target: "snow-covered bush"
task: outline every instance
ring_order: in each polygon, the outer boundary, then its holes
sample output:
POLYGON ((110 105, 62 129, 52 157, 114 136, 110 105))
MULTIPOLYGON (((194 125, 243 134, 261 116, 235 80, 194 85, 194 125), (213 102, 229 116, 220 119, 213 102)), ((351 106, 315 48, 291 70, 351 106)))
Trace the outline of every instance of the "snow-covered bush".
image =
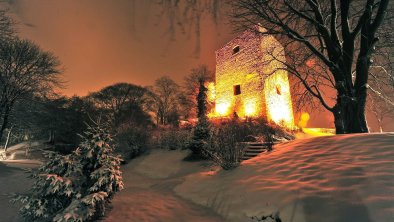
MULTIPOLYGON (((201 142, 200 147, 202 147, 205 154, 217 164, 221 166, 223 169, 228 170, 236 167, 241 163, 245 148, 245 142, 264 142, 273 143, 279 138, 283 138, 289 140, 294 138, 282 128, 273 124, 268 123, 262 119, 258 119, 247 121, 234 120, 225 121, 225 122, 213 122, 209 128, 209 138, 206 140, 200 140, 201 142)), ((272 149, 272 145, 269 149, 272 149)))
POLYGON ((211 120, 212 127, 216 128, 225 125, 230 125, 234 128, 235 132, 234 133, 238 142, 270 142, 282 139, 289 140, 294 139, 293 132, 289 132, 284 128, 271 122, 267 122, 264 118, 257 118, 259 119, 237 120, 211 120))
POLYGON ((119 129, 115 139, 117 146, 117 153, 121 154, 123 159, 127 162, 127 161, 140 155, 146 151, 150 137, 150 131, 145 128, 140 127, 136 126, 128 126, 119 129))
POLYGON ((210 158, 218 165, 222 167, 225 170, 229 170, 237 167, 241 163, 242 159, 244 153, 245 145, 239 142, 237 134, 239 129, 235 125, 231 124, 226 124, 218 127, 212 128, 210 138, 209 138, 206 146, 204 146, 204 153, 210 158))
POLYGON ((173 128, 171 129, 161 130, 157 132, 157 135, 152 144, 155 147, 163 149, 176 150, 183 150, 188 148, 191 138, 191 131, 187 129, 179 129, 173 128))
POLYGON ((104 214, 106 205, 115 193, 123 188, 122 178, 120 168, 120 158, 113 155, 114 148, 112 145, 112 138, 101 126, 97 125, 93 127, 89 127, 82 137, 82 141, 80 145, 73 153, 63 156, 52 152, 47 153, 48 161, 39 168, 36 172, 32 173, 32 177, 35 181, 30 193, 23 195, 17 195, 14 200, 23 203, 20 212, 28 221, 90 221, 95 219, 104 214))

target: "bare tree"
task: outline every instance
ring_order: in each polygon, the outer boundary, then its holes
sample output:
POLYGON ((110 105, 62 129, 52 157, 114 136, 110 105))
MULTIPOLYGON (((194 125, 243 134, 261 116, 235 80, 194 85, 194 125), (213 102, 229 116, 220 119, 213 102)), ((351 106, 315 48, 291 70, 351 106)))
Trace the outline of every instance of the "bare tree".
POLYGON ((177 112, 178 106, 179 91, 179 87, 172 79, 167 76, 163 76, 155 81, 155 85, 152 87, 150 87, 151 94, 150 98, 151 102, 147 102, 150 104, 150 109, 154 112, 156 116, 156 120, 157 124, 165 125, 169 123, 169 119, 171 115, 177 112))
POLYGON ((371 59, 378 39, 376 35, 379 28, 383 22, 389 0, 371 0, 363 1, 333 0, 327 1, 313 0, 240 0, 232 2, 233 10, 233 22, 239 26, 248 27, 259 25, 265 28, 260 34, 269 34, 274 36, 284 45, 286 54, 286 61, 280 61, 285 69, 296 77, 310 95, 318 100, 322 106, 331 112, 334 117, 337 134, 350 133, 359 133, 368 132, 365 110, 367 95, 369 71, 372 63, 371 59), (328 101, 333 95, 327 92, 326 88, 333 89, 336 94, 331 105, 328 101))
POLYGON ((23 100, 24 96, 31 94, 43 94, 52 91, 54 87, 61 86, 61 82, 59 78, 60 71, 59 69, 60 61, 51 53, 42 51, 39 47, 30 41, 15 39, 15 40, 3 42, 0 43, 0 125, 0 139, 2 136, 4 131, 8 125, 10 115, 16 102, 23 100))
POLYGON ((8 16, 7 15, 7 10, 1 9, 0 10, 0 41, 8 41, 14 38, 15 36, 15 31, 13 27, 14 23, 12 19, 8 16))
POLYGON ((142 107, 144 104, 147 93, 147 89, 142 87, 127 83, 119 83, 106 87, 97 92, 92 93, 88 96, 98 108, 109 111, 110 116, 113 120, 115 125, 119 124, 122 117, 122 113, 126 110, 134 109, 138 109, 138 111, 142 111, 142 107))
POLYGON ((393 48, 387 44, 393 44, 387 41, 382 44, 386 46, 380 48, 374 57, 376 65, 370 67, 370 78, 368 86, 369 89, 368 94, 367 111, 374 116, 377 122, 380 132, 383 132, 384 119, 386 119, 393 122, 394 116, 394 104, 393 100, 394 90, 394 78, 392 68, 393 63, 392 58, 393 48))
POLYGON ((393 106, 386 101, 382 100, 380 97, 373 93, 369 94, 369 99, 367 105, 367 110, 376 118, 379 129, 379 132, 384 132, 383 126, 384 124, 384 119, 389 118, 394 116, 394 106, 393 106))
POLYGON ((201 48, 201 22, 204 16, 209 16, 216 25, 221 18, 222 9, 225 5, 225 1, 221 0, 190 0, 186 1, 172 0, 160 0, 158 1, 154 0, 153 2, 160 6, 161 10, 158 17, 158 21, 162 21, 164 17, 168 19, 168 27, 165 33, 165 35, 170 41, 174 41, 178 30, 183 34, 194 35, 195 39, 195 47, 193 53, 193 57, 199 57, 201 48))

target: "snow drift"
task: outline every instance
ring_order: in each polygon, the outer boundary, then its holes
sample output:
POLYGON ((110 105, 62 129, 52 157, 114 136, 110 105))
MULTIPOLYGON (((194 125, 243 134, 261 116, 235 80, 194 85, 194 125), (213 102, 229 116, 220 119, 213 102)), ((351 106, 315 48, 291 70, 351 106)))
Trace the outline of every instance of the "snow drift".
POLYGON ((249 218, 255 216, 260 217, 278 213, 283 222, 347 222, 351 221, 364 222, 375 222, 394 221, 394 134, 387 134, 359 134, 331 136, 297 140, 286 144, 276 145, 274 152, 264 154, 244 162, 239 168, 231 171, 201 172, 191 174, 185 177, 185 181, 174 188, 175 192, 182 197, 204 206, 209 207, 229 221, 254 221, 249 218))

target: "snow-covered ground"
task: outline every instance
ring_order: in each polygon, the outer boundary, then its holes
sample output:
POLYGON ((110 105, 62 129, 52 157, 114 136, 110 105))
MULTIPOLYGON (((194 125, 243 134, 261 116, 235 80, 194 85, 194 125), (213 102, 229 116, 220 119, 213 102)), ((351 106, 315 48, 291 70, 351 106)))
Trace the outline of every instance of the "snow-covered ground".
POLYGON ((244 162, 239 168, 231 171, 224 171, 207 166, 207 162, 185 162, 181 160, 188 153, 177 151, 155 151, 132 162, 124 168, 124 174, 126 189, 118 194, 113 201, 113 209, 105 221, 252 221, 251 217, 255 216, 260 217, 278 213, 283 222, 347 222, 351 221, 364 222, 384 222, 394 221, 394 134, 386 134, 364 134, 331 136, 301 139, 285 144, 277 145, 273 151, 244 162))
POLYGON ((30 168, 38 166, 43 163, 39 160, 42 159, 42 150, 45 146, 42 141, 35 141, 31 142, 23 142, 15 145, 8 148, 6 152, 2 149, 0 149, 0 163, 2 163, 12 167, 23 168, 30 168))
POLYGON ((7 155, 5 155, 4 150, 0 149, 0 222, 14 222, 23 221, 21 217, 18 213, 18 206, 10 203, 9 198, 10 193, 22 193, 27 191, 31 187, 32 183, 31 179, 27 178, 28 174, 26 174, 24 169, 38 167, 41 163, 40 159, 41 155, 42 142, 24 142, 10 147, 7 150, 7 155))
POLYGON ((279 211, 282 221, 319 222, 372 221, 380 222, 387 221, 394 221, 394 134, 365 134, 361 135, 344 135, 297 140, 290 143, 277 146, 272 153, 264 154, 245 162, 241 167, 229 172, 220 171, 215 174, 198 173, 187 176, 185 182, 175 188, 177 194, 196 203, 210 207, 227 219, 233 221, 245 221, 246 217, 269 215, 279 211))
POLYGON ((130 222, 215 222, 226 221, 211 209, 181 198, 173 192, 173 188, 184 181, 184 177, 207 169, 208 162, 185 162, 181 160, 189 153, 185 151, 154 150, 148 155, 140 157, 132 161, 122 169, 125 185, 125 189, 116 195, 112 202, 113 207, 104 221, 109 222, 115 222, 119 221, 130 222))
MULTIPOLYGON (((231 171, 224 171, 212 166, 207 161, 187 162, 181 160, 189 153, 185 151, 152 150, 150 154, 139 157, 122 167, 125 185, 125 189, 116 195, 113 201, 113 208, 103 220, 110 222, 124 221, 137 222, 194 222, 215 222, 224 221, 237 222, 258 221, 249 219, 254 216, 260 217, 278 213, 283 222, 394 222, 394 134, 365 134, 330 136, 301 139, 275 146, 273 151, 243 162, 241 166, 231 171)), ((13 192, 23 192, 28 189, 31 182, 21 170, 3 165, 0 161, 0 186, 1 194, 13 192)), ((9 204, 5 196, 0 195, 0 221, 20 221, 16 208, 9 204)))
POLYGON ((33 182, 27 178, 27 174, 21 169, 13 167, 7 166, 0 161, 0 222, 18 222, 23 220, 18 213, 18 206, 13 205, 9 201, 9 194, 19 192, 17 193, 22 193, 27 191, 33 182))

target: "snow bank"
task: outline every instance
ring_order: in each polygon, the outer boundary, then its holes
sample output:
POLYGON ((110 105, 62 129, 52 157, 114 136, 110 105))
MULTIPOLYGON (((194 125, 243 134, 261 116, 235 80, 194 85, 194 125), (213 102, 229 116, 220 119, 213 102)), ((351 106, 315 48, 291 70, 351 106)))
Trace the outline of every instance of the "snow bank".
POLYGON ((249 217, 269 215, 278 211, 283 222, 305 222, 347 222, 351 221, 364 222, 377 222, 394 221, 394 134, 355 134, 302 139, 276 146, 274 152, 263 154, 245 162, 238 168, 232 171, 204 172, 195 173, 187 176, 184 182, 174 189, 177 194, 198 204, 211 208, 229 221, 250 221, 249 217))

